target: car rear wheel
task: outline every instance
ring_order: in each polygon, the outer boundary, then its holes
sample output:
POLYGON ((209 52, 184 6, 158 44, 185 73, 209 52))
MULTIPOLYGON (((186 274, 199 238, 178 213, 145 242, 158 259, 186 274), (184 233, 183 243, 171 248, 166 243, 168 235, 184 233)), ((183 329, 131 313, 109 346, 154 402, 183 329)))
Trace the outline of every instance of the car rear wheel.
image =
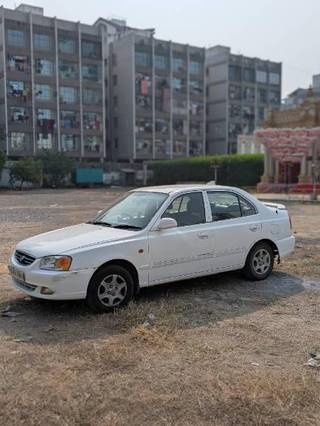
POLYGON ((98 271, 92 278, 88 288, 86 301, 91 310, 98 313, 107 312, 111 312, 118 308, 125 306, 132 300, 134 293, 134 282, 132 276, 124 267, 117 265, 109 265, 98 271))
POLYGON ((262 242, 256 244, 251 250, 247 258, 245 266, 243 270, 244 274, 249 280, 258 281, 266 279, 273 271, 274 261, 274 252, 271 246, 268 243, 262 242))

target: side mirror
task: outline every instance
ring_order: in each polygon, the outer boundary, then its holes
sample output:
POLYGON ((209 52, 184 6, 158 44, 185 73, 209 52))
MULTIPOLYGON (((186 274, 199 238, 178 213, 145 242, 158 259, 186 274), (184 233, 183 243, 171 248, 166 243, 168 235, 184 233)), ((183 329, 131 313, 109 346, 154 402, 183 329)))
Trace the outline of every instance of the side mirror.
POLYGON ((175 219, 171 218, 162 218, 158 224, 157 229, 158 230, 163 230, 177 228, 178 226, 177 222, 175 219))

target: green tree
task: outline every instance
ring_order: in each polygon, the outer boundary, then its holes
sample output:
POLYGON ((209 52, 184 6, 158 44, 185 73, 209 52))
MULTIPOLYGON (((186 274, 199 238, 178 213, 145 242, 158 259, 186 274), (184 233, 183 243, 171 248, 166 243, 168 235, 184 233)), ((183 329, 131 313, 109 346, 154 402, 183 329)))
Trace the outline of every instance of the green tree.
POLYGON ((43 153, 40 158, 43 164, 43 170, 47 180, 47 183, 51 186, 58 186, 63 185, 65 179, 73 170, 75 166, 74 160, 68 157, 62 153, 53 153, 48 151, 43 153))
POLYGON ((0 174, 1 176, 1 172, 3 167, 5 163, 5 155, 4 153, 0 151, 0 174))
POLYGON ((23 159, 16 161, 11 165, 10 174, 10 180, 16 180, 20 182, 20 190, 21 190, 25 182, 36 183, 41 183, 42 177, 42 172, 43 168, 41 160, 35 160, 32 158, 23 158, 23 159))

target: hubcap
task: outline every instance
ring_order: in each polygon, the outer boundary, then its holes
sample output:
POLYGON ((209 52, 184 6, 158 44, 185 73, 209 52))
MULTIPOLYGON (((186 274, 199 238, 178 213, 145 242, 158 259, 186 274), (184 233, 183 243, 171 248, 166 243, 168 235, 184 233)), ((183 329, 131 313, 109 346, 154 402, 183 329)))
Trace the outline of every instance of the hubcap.
POLYGON ((269 252, 265 249, 260 249, 255 252, 253 259, 253 268, 256 274, 260 275, 264 275, 269 269, 271 265, 271 257, 269 252))
POLYGON ((127 284, 125 280, 122 276, 116 274, 112 274, 105 277, 98 287, 98 295, 100 302, 104 305, 108 307, 114 307, 119 305, 125 298, 127 294, 127 284))

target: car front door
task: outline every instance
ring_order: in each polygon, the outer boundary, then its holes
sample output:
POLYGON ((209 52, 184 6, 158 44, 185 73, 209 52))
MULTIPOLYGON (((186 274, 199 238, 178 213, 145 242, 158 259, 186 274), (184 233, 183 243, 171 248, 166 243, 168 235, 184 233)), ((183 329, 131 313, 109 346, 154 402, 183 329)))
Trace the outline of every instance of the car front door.
POLYGON ((214 254, 212 265, 213 267, 213 272, 217 272, 225 270, 235 270, 243 267, 250 249, 261 237, 262 229, 261 218, 253 204, 238 194, 226 191, 208 191, 207 194, 212 217, 212 236, 211 241, 214 254))
POLYGON ((211 268, 211 258, 210 228, 211 224, 207 222, 207 217, 203 193, 200 191, 183 194, 176 197, 162 215, 162 218, 171 218, 175 219, 178 225, 176 228, 161 230, 154 230, 149 232, 149 254, 150 258, 149 281, 150 285, 188 278, 209 273, 211 268))

